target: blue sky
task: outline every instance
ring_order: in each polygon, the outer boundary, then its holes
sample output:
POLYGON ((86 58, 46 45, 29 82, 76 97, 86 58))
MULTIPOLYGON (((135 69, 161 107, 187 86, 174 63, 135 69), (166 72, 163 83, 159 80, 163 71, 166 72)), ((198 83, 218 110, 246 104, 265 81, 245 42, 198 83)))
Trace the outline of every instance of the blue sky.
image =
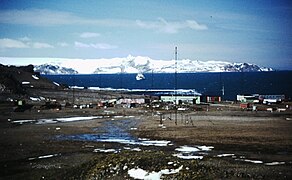
POLYGON ((98 0, 77 0, 58 1, 52 0, 0 0, 0 57, 40 57, 63 58, 102 58, 125 57, 130 54, 134 56, 147 56, 153 59, 169 60, 174 58, 174 47, 178 45, 179 59, 206 60, 222 60, 232 62, 247 62, 269 67, 292 70, 292 26, 291 22, 292 16, 292 1, 264 0, 182 0, 98 0))

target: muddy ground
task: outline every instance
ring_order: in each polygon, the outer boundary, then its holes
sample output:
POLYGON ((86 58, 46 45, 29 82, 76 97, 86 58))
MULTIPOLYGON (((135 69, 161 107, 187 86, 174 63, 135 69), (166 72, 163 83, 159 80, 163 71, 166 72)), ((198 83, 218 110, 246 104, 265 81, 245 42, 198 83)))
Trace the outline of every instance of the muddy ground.
POLYGON ((177 119, 174 112, 153 110, 145 107, 133 108, 82 109, 40 110, 35 109, 23 112, 12 112, 9 104, 2 106, 0 121, 0 153, 1 179, 132 179, 128 173, 130 169, 141 168, 148 172, 158 172, 164 169, 175 169, 182 168, 177 172, 169 175, 165 174, 160 177, 166 179, 236 179, 244 178, 251 179, 292 179, 292 125, 290 120, 292 113, 288 111, 284 112, 274 112, 222 111, 197 112, 191 111, 182 111, 177 113, 177 119), (115 142, 100 142, 95 139, 109 130, 113 126, 120 128, 114 135, 124 134, 133 138, 147 138, 151 140, 165 140, 170 141, 167 146, 144 146, 132 144, 123 144, 115 142), (211 150, 198 153, 204 159, 182 159, 173 155, 179 153, 174 149, 186 145, 191 147, 202 146, 214 146, 211 150), (68 122, 60 122, 48 124, 36 124, 36 122, 18 123, 13 121, 20 120, 33 120, 62 117, 76 117, 99 116, 91 120, 68 122), (71 135, 83 135, 88 134, 87 139, 78 139, 71 135), (116 150, 111 152, 96 152, 95 149, 110 150, 116 150), (220 157, 223 153, 227 157, 220 157))

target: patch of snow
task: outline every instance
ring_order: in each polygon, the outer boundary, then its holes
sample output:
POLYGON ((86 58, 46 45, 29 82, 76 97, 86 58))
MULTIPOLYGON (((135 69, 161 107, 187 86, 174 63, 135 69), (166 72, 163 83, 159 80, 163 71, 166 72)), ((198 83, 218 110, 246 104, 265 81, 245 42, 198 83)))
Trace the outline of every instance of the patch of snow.
POLYGON ((175 149, 176 151, 185 152, 190 152, 205 151, 209 151, 213 149, 215 147, 211 146, 207 146, 203 145, 204 146, 189 147, 191 146, 180 146, 180 147, 175 149))
POLYGON ((144 141, 149 140, 151 139, 145 138, 138 138, 138 140, 144 141))
POLYGON ((221 154, 217 155, 217 157, 223 157, 234 156, 236 154, 221 154))
POLYGON ((61 155, 59 154, 52 154, 50 155, 46 155, 37 157, 33 157, 28 159, 29 160, 42 159, 55 157, 61 155))
POLYGON ((29 123, 36 122, 36 120, 14 120, 16 121, 12 121, 12 123, 19 123, 17 124, 29 123))
POLYGON ((39 80, 39 77, 35 76, 37 75, 32 75, 32 78, 36 79, 34 80, 39 80))
POLYGON ((23 81, 22 84, 24 85, 29 84, 31 83, 27 81, 23 81))
POLYGON ((138 152, 142 150, 139 148, 134 148, 130 150, 134 151, 138 151, 138 152))
POLYGON ((136 169, 132 169, 128 170, 128 173, 130 177, 137 179, 145 179, 145 177, 148 173, 148 172, 140 168, 134 168, 136 169))
POLYGON ((90 116, 88 117, 76 117, 62 118, 57 118, 55 119, 60 122, 64 122, 79 121, 86 120, 90 120, 98 118, 100 118, 100 116, 90 116))
POLYGON ((196 152, 201 150, 195 147, 184 146, 180 146, 180 148, 176 148, 175 150, 181 152, 196 152))
POLYGON ((213 149, 215 147, 211 146, 207 146, 203 145, 205 146, 197 146, 193 147, 187 146, 180 146, 180 147, 175 149, 175 151, 181 152, 182 153, 174 154, 173 156, 183 159, 203 159, 203 156, 201 155, 196 155, 202 152, 203 151, 209 151, 213 149))
POLYGON ((40 119, 36 121, 36 124, 51 124, 56 123, 58 122, 54 119, 40 119))
POLYGON ((93 152, 98 152, 111 153, 117 153, 118 151, 114 149, 102 149, 96 148, 98 149, 94 149, 93 152))
POLYGON ((243 159, 234 159, 237 160, 246 162, 258 164, 262 164, 263 162, 264 161, 257 160, 243 159))
POLYGON ((139 148, 133 148, 133 149, 129 147, 124 147, 125 150, 138 151, 138 152, 142 150, 139 148))
POLYGON ((137 179, 160 180, 162 175, 174 174, 179 172, 183 167, 183 166, 178 167, 180 168, 174 169, 165 169, 158 172, 150 172, 150 173, 140 168, 135 168, 128 170, 128 173, 130 177, 137 179))
POLYGON ((167 127, 163 124, 162 124, 157 125, 163 129, 165 129, 167 127))
POLYGON ((49 158, 59 155, 57 154, 51 154, 53 155, 49 155, 39 156, 38 159, 42 159, 49 158))
POLYGON ((173 156, 183 159, 203 159, 203 156, 199 155, 187 155, 180 153, 178 154, 173 154, 173 156))
POLYGON ((188 109, 184 108, 179 108, 176 110, 180 111, 184 111, 188 109))
POLYGON ((213 149, 215 147, 211 146, 207 146, 203 145, 204 146, 198 146, 196 147, 203 151, 209 151, 213 149))
POLYGON ((263 163, 263 161, 257 160, 252 160, 246 159, 243 161, 247 162, 256 163, 254 164, 259 164, 263 163))
POLYGON ((56 86, 60 86, 61 85, 55 82, 53 82, 56 86))
POLYGON ((48 124, 62 122, 70 122, 77 121, 90 120, 100 118, 102 118, 102 116, 90 116, 88 117, 76 117, 60 118, 45 119, 31 120, 18 120, 11 122, 14 123, 20 123, 35 122, 37 124, 48 124))
POLYGON ((161 140, 146 140, 148 141, 143 141, 139 144, 141 145, 148 146, 152 146, 150 145, 155 146, 167 146, 170 142, 171 141, 161 140))
POLYGON ((84 89, 84 87, 74 86, 69 86, 70 89, 84 89))
POLYGON ((30 100, 35 101, 41 101, 41 99, 40 98, 30 97, 30 100))
POLYGON ((265 163, 265 165, 271 166, 276 165, 282 165, 286 163, 284 162, 273 162, 269 163, 265 163))

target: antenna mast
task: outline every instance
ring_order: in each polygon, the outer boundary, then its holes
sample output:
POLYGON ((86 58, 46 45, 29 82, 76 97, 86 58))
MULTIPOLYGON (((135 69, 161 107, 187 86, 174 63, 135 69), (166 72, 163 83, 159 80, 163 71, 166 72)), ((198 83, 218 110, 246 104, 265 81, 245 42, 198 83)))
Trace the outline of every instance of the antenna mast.
POLYGON ((74 108, 75 100, 75 73, 73 73, 73 86, 72 91, 73 89, 73 94, 72 94, 73 96, 72 99, 73 97, 72 101, 72 105, 74 108))
POLYGON ((177 99, 177 47, 175 47, 175 123, 177 126, 177 102, 178 104, 177 99))

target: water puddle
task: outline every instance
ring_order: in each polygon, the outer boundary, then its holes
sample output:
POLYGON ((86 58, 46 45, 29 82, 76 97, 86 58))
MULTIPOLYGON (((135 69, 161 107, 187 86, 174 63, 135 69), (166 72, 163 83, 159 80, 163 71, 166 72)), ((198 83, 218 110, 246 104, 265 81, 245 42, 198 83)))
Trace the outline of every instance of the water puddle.
POLYGON ((87 134, 65 135, 61 135, 57 136, 57 139, 64 140, 88 141, 101 142, 116 143, 132 145, 145 146, 161 146, 159 147, 171 145, 171 142, 166 140, 153 140, 142 138, 138 138, 131 135, 128 131, 132 130, 133 128, 135 129, 136 122, 132 120, 119 120, 117 121, 105 121, 103 126, 100 128, 95 128, 94 130, 102 132, 102 133, 91 134, 87 134))
POLYGON ((154 140, 143 138, 139 138, 132 135, 129 132, 137 129, 138 120, 132 119, 124 119, 120 120, 114 120, 104 121, 102 126, 94 129, 97 133, 91 134, 60 135, 55 137, 59 140, 86 141, 98 142, 111 143, 116 143, 126 145, 122 147, 118 145, 114 148, 109 149, 103 148, 93 148, 93 152, 100 153, 118 153, 124 150, 137 151, 141 151, 147 147, 155 147, 162 148, 168 146, 173 147, 174 155, 172 156, 187 160, 192 159, 202 159, 206 156, 210 156, 218 158, 231 158, 235 161, 240 161, 246 163, 262 164, 269 166, 280 165, 287 164, 284 162, 265 162, 261 160, 252 159, 248 159, 242 155, 236 155, 233 153, 219 153, 219 151, 215 151, 213 146, 198 145, 190 146, 186 146, 188 145, 178 147, 167 140, 154 140))

